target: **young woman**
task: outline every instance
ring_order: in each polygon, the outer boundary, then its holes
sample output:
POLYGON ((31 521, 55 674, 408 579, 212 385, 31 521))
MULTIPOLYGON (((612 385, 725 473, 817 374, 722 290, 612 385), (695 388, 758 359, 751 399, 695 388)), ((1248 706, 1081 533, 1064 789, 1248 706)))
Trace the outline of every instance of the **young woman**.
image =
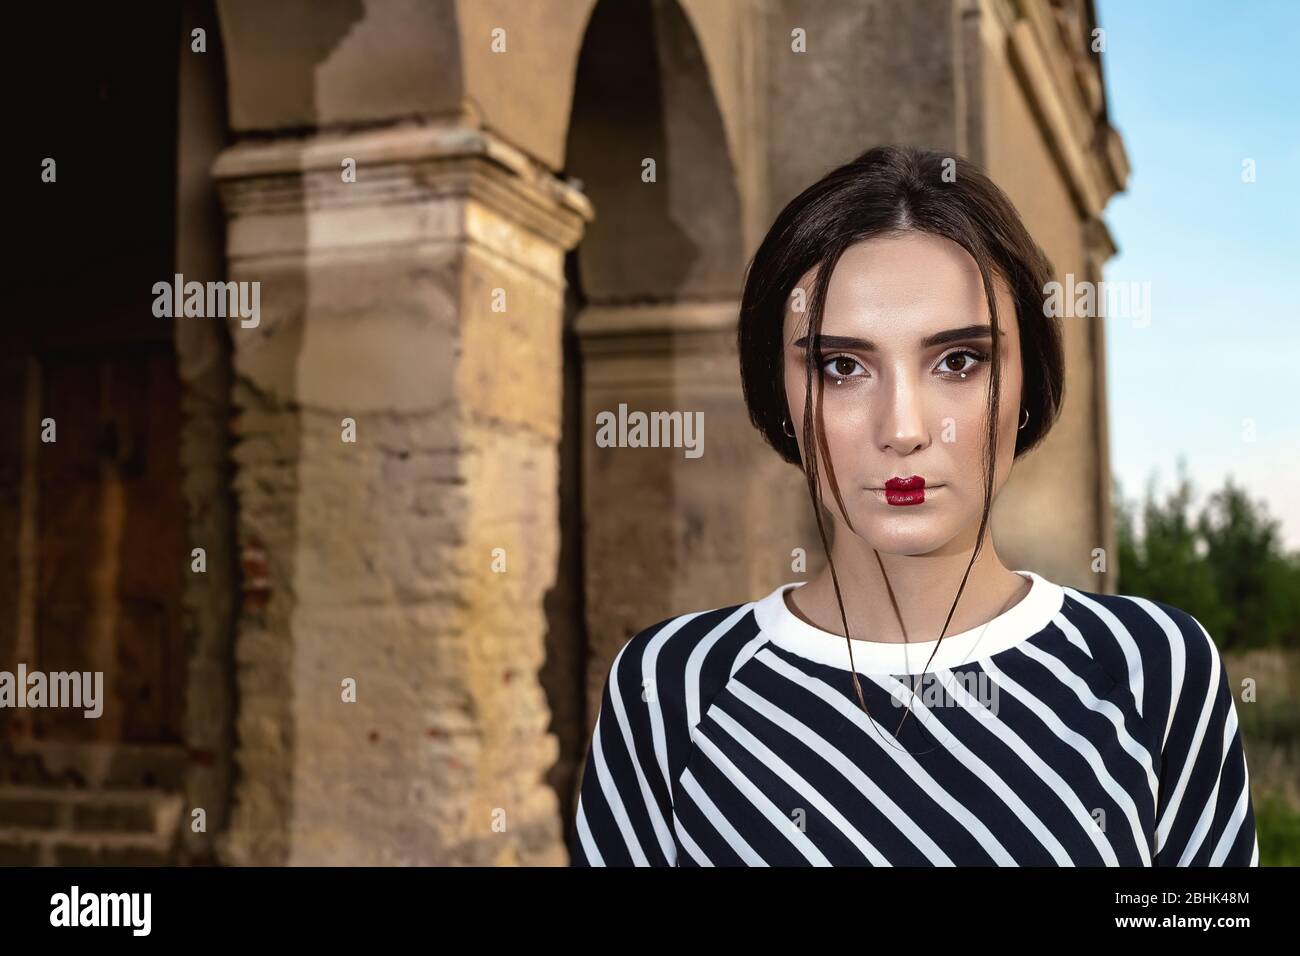
POLYGON ((570 856, 578 865, 1259 865, 1253 809, 1233 696, 1214 642, 1192 615, 1161 602, 1074 589, 1002 563, 990 534, 990 509, 1018 457, 1042 441, 1062 406, 1064 367, 1060 327, 1042 308, 1052 269, 1004 194, 970 162, 925 150, 882 146, 831 172, 788 204, 763 240, 746 276, 738 339, 744 393, 752 421, 777 452, 804 471, 828 562, 825 572, 749 603, 673 616, 632 636, 611 664, 586 763, 570 856))

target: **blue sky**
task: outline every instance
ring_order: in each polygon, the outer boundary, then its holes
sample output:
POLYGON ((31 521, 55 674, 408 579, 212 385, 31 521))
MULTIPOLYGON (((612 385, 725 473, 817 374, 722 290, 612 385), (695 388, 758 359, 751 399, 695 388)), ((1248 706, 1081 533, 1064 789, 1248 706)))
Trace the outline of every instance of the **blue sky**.
POLYGON ((1120 251, 1105 267, 1106 282, 1150 282, 1150 324, 1129 318, 1107 318, 1108 383, 1113 471, 1130 501, 1143 494, 1153 473, 1159 490, 1171 488, 1182 456, 1200 502, 1230 475, 1281 521, 1285 546, 1300 546, 1300 1, 1097 0, 1097 18, 1107 37, 1102 59, 1111 122, 1122 135, 1132 169, 1126 192, 1114 196, 1103 215, 1120 251), (1243 159, 1255 160, 1256 182, 1242 182, 1243 159))

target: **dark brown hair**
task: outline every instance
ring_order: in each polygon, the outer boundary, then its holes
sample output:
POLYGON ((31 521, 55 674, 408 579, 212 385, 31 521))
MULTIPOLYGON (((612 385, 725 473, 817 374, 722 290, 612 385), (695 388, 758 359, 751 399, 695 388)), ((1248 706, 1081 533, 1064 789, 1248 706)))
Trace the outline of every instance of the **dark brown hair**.
MULTIPOLYGON (((830 172, 796 197, 780 212, 750 262, 746 273, 738 331, 738 348, 743 392, 752 423, 787 462, 802 466, 798 443, 782 427, 788 412, 784 383, 783 332, 787 302, 799 279, 817 267, 810 307, 803 424, 804 448, 819 448, 829 461, 825 438, 816 431, 811 382, 820 374, 820 339, 824 301, 835 266, 847 247, 867 239, 914 231, 942 236, 964 247, 979 267, 993 328, 986 442, 984 458, 985 494, 976 545, 938 641, 944 636, 984 539, 991 508, 996 456, 1001 369, 994 276, 1000 277, 1010 288, 1019 329, 1023 380, 1022 406, 1029 418, 1017 435, 1015 458, 1039 444, 1059 414, 1064 388, 1064 362, 1060 321, 1045 314, 1043 303, 1053 267, 1027 231, 1009 198, 976 166, 960 156, 913 146, 877 146, 830 172)), ((839 584, 828 546, 816 453, 804 468, 853 663, 852 646, 839 584)), ((852 679, 861 706, 867 710, 855 667, 852 679)))

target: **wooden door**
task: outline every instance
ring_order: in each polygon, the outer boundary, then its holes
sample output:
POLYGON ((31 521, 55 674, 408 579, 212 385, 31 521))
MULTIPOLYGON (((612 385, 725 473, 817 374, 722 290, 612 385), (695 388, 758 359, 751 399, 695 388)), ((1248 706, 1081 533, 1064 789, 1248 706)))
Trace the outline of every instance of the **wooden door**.
POLYGON ((56 442, 37 445, 37 538, 36 665, 43 671, 103 671, 103 716, 88 720, 79 709, 33 710, 33 736, 46 739, 169 744, 182 741, 185 669, 180 600, 184 574, 190 573, 179 458, 180 390, 174 353, 169 346, 135 346, 129 350, 108 348, 48 354, 41 358, 42 418, 54 419, 56 442))

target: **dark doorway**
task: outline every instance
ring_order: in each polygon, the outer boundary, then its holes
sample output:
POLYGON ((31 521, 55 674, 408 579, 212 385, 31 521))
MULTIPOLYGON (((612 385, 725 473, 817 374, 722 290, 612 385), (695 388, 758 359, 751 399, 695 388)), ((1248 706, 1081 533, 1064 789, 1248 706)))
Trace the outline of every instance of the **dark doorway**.
POLYGON ((183 742, 185 670, 181 593, 189 562, 179 457, 181 410, 172 321, 152 315, 152 285, 172 278, 175 251, 178 9, 154 6, 134 17, 114 5, 78 7, 74 23, 59 5, 23 10, 8 39, 22 38, 24 56, 8 63, 31 81, 12 86, 17 134, 9 154, 10 228, 18 241, 0 287, 0 347, 8 406, 0 424, 0 509, 6 574, 0 588, 0 669, 104 672, 103 716, 87 720, 78 709, 7 710, 0 713, 0 732, 11 740, 179 745, 183 742))

